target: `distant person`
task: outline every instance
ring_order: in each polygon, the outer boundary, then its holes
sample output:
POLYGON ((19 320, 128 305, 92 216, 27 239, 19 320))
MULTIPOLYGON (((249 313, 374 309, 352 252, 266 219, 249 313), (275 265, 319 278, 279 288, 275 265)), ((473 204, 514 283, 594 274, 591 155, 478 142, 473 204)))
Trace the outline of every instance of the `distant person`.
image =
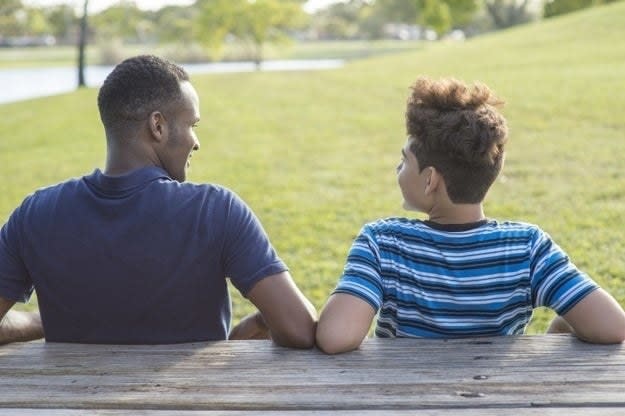
POLYGON ((405 208, 426 213, 429 219, 386 218, 365 225, 353 243, 342 277, 322 311, 316 333, 317 346, 327 353, 338 353, 358 348, 368 332, 377 313, 376 337, 418 337, 441 338, 522 334, 535 307, 548 306, 559 315, 551 325, 549 332, 570 332, 587 341, 595 343, 619 343, 625 339, 625 313, 616 301, 570 262, 566 254, 537 226, 519 222, 499 221, 485 217, 482 204, 488 190, 502 169, 507 132, 506 121, 496 108, 501 103, 485 85, 468 86, 454 79, 435 80, 419 79, 413 86, 406 113, 407 138, 397 172, 405 208))
POLYGON ((194 129, 200 118, 198 96, 184 68, 154 56, 138 56, 119 63, 107 78, 99 91, 98 104, 107 139, 107 158, 104 172, 97 169, 89 175, 39 190, 26 198, 2 227, 0 235, 0 319, 0 343, 30 340, 44 336, 47 341, 88 343, 155 344, 270 337, 279 345, 309 349, 313 346, 316 311, 295 285, 286 266, 276 253, 260 223, 248 206, 233 192, 219 185, 184 183, 192 152, 200 148, 194 129), (247 317, 229 333, 231 310, 226 278, 260 310, 247 317), (16 301, 26 302, 35 289, 40 313, 9 311, 16 301))

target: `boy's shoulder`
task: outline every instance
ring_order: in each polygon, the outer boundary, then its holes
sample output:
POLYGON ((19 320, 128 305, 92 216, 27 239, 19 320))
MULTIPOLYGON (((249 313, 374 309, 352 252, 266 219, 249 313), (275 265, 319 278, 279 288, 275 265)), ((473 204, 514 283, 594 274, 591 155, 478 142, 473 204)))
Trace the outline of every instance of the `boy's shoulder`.
POLYGON ((441 226, 426 220, 405 218, 406 217, 387 217, 366 223, 362 228, 362 232, 373 234, 402 233, 414 234, 415 233, 436 234, 449 235, 447 234, 459 235, 463 234, 468 235, 500 233, 535 235, 542 232, 539 226, 528 222, 491 219, 466 227, 465 223, 456 228, 453 226, 441 226))

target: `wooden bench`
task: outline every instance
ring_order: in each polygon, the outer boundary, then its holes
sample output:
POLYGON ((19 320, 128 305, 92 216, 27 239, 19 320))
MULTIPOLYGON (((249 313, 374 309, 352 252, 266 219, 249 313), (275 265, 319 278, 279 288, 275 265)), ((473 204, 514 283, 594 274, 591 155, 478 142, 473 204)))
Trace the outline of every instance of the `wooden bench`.
POLYGON ((315 349, 303 351, 278 347, 267 341, 247 341, 145 346, 58 344, 41 342, 12 344, 0 347, 0 415, 119 415, 126 414, 231 415, 256 414, 301 415, 333 415, 337 413, 355 415, 412 415, 418 410, 420 415, 553 415, 625 415, 625 347, 620 345, 603 346, 586 344, 568 335, 543 335, 449 340, 405 339, 368 339, 359 351, 329 357, 315 349))

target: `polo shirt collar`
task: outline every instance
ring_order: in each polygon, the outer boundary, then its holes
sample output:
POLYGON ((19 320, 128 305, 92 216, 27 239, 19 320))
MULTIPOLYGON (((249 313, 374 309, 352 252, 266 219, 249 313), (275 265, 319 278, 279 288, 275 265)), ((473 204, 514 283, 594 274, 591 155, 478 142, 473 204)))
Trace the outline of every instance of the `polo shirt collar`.
POLYGON ((85 181, 106 193, 114 193, 131 191, 138 188, 141 188, 150 182, 161 179, 170 181, 172 180, 166 172, 161 167, 149 166, 134 170, 125 174, 117 176, 105 175, 101 170, 96 168, 92 174, 84 177, 85 181))

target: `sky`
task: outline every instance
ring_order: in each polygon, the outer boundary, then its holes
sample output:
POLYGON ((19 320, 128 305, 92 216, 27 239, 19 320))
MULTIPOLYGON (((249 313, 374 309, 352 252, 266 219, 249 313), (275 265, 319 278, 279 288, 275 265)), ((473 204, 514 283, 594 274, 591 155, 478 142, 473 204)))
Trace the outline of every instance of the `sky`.
MULTIPOLYGON (((139 8, 147 10, 156 10, 166 5, 188 5, 194 3, 194 0, 135 0, 135 2, 139 8)), ((83 4, 83 0, 22 0, 23 4, 35 6, 47 6, 59 4, 68 4, 73 5, 80 10, 83 4)), ((120 0, 89 0, 89 13, 96 13, 119 1, 120 0)), ((310 12, 341 0, 308 0, 305 9, 310 12)))

